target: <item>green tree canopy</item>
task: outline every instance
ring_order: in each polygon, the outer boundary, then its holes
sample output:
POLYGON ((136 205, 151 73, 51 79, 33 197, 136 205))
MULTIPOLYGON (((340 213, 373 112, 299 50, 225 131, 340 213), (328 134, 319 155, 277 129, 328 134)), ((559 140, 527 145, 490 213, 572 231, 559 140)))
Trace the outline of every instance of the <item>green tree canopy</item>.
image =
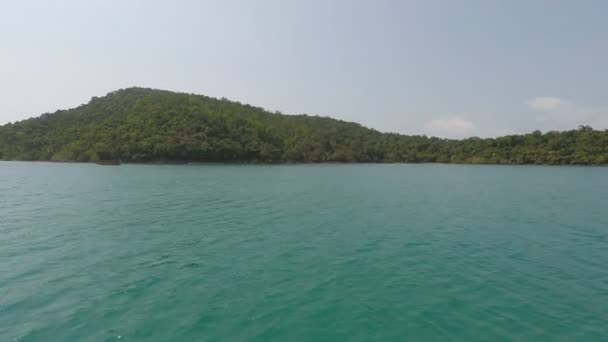
POLYGON ((473 138, 457 140, 379 132, 354 123, 323 117, 303 115, 284 115, 278 112, 272 113, 260 108, 227 100, 197 95, 142 88, 130 88, 112 92, 103 97, 94 97, 89 103, 70 110, 62 110, 0 127, 0 159, 7 160, 91 161, 110 158, 131 162, 246 162, 269 163, 298 162, 426 162, 492 164, 608 164, 608 132, 595 130, 588 126, 580 126, 577 130, 516 135, 487 139, 473 138))

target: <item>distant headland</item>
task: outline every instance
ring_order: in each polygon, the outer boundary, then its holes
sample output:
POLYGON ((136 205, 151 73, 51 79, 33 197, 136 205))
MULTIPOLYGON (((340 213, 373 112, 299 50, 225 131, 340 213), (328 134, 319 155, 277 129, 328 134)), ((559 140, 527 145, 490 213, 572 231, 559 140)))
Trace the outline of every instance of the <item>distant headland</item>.
POLYGON ((161 162, 291 163, 314 163, 333 162, 356 163, 443 163, 498 164, 595 165, 608 165, 608 131, 595 130, 586 125, 569 131, 510 135, 496 138, 470 138, 459 140, 379 132, 356 123, 316 116, 274 113, 247 104, 199 95, 133 87, 112 92, 102 97, 95 97, 88 103, 72 109, 44 114, 38 117, 0 126, 0 160, 61 161, 93 162, 103 159, 114 159, 134 163, 161 162))

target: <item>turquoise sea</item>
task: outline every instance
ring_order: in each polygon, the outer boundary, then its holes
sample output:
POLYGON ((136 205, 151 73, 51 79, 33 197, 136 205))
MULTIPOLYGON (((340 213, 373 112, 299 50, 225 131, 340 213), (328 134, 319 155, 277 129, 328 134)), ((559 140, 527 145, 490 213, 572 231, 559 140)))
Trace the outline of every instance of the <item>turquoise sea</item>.
POLYGON ((418 165, 287 165, 283 166, 183 165, 124 165, 116 167, 87 164, 0 162, 0 341, 434 341, 591 341, 608 340, 608 168, 582 167, 418 165))

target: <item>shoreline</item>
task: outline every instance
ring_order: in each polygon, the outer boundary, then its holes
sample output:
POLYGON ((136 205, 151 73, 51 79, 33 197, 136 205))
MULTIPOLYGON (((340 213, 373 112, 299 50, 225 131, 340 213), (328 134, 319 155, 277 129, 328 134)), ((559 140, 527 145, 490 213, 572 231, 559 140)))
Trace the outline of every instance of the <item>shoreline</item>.
POLYGON ((46 163, 67 164, 87 164, 99 166, 118 166, 129 165, 158 166, 295 166, 330 165, 337 166, 360 165, 432 165, 455 166, 495 166, 516 167, 520 166, 551 167, 608 167, 608 164, 536 164, 530 163, 526 164, 474 163, 453 163, 431 162, 278 162, 274 163, 264 162, 169 162, 165 161, 149 162, 123 162, 119 165, 99 165, 94 161, 88 161, 84 162, 78 161, 63 161, 41 160, 0 160, 0 162, 46 163))

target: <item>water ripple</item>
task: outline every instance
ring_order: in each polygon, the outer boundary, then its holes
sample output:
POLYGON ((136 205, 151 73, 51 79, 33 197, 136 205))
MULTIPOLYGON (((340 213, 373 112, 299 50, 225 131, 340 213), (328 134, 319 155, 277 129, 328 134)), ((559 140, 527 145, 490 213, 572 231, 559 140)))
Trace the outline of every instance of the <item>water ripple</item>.
POLYGON ((603 168, 483 167, 422 165, 184 166, 122 166, 114 169, 81 164, 0 163, 0 340, 7 341, 346 340, 605 340, 608 335, 608 216, 605 212, 608 176, 603 168))

